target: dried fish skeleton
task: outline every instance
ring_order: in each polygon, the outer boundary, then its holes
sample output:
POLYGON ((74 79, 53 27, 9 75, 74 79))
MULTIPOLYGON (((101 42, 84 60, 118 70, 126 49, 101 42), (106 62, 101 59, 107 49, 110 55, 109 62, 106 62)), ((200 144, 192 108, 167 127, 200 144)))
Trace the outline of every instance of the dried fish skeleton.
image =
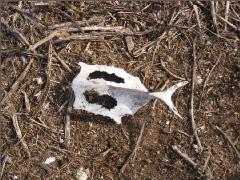
POLYGON ((121 118, 126 115, 133 115, 140 108, 147 103, 152 99, 156 98, 166 103, 166 104, 177 116, 181 117, 174 105, 171 99, 173 93, 179 88, 187 84, 187 81, 183 81, 178 83, 163 91, 150 93, 146 88, 141 82, 139 78, 131 75, 122 69, 104 65, 90 65, 80 62, 79 64, 81 67, 80 73, 75 77, 72 83, 72 88, 74 92, 75 98, 73 108, 87 111, 95 114, 109 117, 114 120, 117 124, 121 124, 121 118))

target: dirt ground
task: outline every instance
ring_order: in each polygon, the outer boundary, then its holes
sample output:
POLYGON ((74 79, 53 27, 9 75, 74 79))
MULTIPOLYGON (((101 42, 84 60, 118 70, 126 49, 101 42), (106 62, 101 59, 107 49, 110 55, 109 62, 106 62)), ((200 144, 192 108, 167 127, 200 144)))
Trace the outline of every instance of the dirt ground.
POLYGON ((79 174, 87 173, 88 179, 142 179, 146 180, 171 179, 240 179, 240 120, 240 53, 239 48, 240 6, 239 2, 224 3, 196 2, 151 2, 98 1, 94 2, 63 2, 59 4, 52 2, 40 4, 35 2, 3 3, 1 18, 1 109, 2 113, 1 124, 1 179, 81 179, 79 174), (72 80, 80 70, 78 62, 84 62, 90 64, 102 64, 122 68, 132 75, 139 77, 149 91, 159 91, 167 81, 167 87, 183 79, 187 79, 190 83, 173 95, 173 99, 183 119, 179 119, 160 101, 148 103, 133 116, 125 117, 121 126, 116 124, 110 119, 74 109, 71 114, 70 139, 69 147, 65 146, 64 123, 72 80), (134 149, 147 113, 148 119, 135 155, 130 161, 126 161, 134 149), (197 129, 193 129, 190 108, 193 107, 194 117, 197 129), (49 164, 44 163, 48 157, 56 157, 55 161, 49 164), (197 133, 203 148, 201 153, 196 137, 197 133), (119 171, 126 164, 124 171, 119 171), (56 25, 66 23, 61 26, 56 25))

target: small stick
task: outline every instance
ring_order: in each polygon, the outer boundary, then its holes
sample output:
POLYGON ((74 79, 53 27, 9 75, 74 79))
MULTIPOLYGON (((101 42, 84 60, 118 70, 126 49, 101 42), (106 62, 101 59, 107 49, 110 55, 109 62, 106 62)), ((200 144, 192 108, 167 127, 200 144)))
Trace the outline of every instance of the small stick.
POLYGON ((144 132, 145 127, 150 115, 148 111, 146 113, 145 111, 144 117, 144 121, 142 125, 140 133, 135 146, 132 152, 125 162, 121 168, 119 172, 122 173, 123 173, 125 169, 130 162, 130 161, 134 159, 137 151, 140 145, 141 140, 143 135, 143 130, 144 132))
MULTIPOLYGON (((17 19, 19 15, 18 13, 14 13, 13 21, 13 25, 17 19)), ((21 8, 22 6, 22 1, 19 1, 18 6, 18 8, 21 8)))
POLYGON ((48 51, 48 61, 47 66, 45 71, 46 77, 46 82, 39 101, 38 106, 35 112, 34 111, 34 116, 38 116, 36 115, 41 111, 42 107, 46 100, 47 100, 49 91, 51 87, 50 81, 51 73, 52 56, 53 52, 52 54, 52 44, 50 41, 48 51))
POLYGON ((240 153, 239 152, 229 137, 217 126, 214 127, 226 138, 226 139, 229 143, 231 147, 232 147, 238 158, 239 160, 240 158, 240 153))
POLYGON ((13 94, 18 88, 20 83, 21 83, 26 76, 30 69, 33 62, 33 58, 32 60, 31 58, 28 64, 24 70, 13 84, 10 89, 10 90, 4 98, 2 99, 0 104, 3 105, 13 94))
POLYGON ((19 8, 18 6, 10 5, 9 8, 13 10, 19 12, 17 13, 21 13, 21 14, 24 18, 29 20, 31 22, 37 27, 42 29, 45 28, 45 25, 42 24, 40 20, 36 17, 36 15, 26 10, 19 8))
POLYGON ((198 9, 197 5, 195 5, 192 3, 191 3, 195 12, 198 25, 200 32, 202 28, 201 26, 200 17, 199 16, 198 9))
MULTIPOLYGON (((99 23, 104 21, 104 19, 100 17, 101 18, 91 18, 87 20, 81 21, 74 21, 80 26, 86 26, 86 25, 99 23)), ((64 28, 73 26, 73 22, 66 22, 64 23, 51 25, 47 27, 49 28, 46 29, 50 30, 54 30, 58 28, 64 28)))
POLYGON ((53 50, 53 53, 58 60, 59 60, 62 65, 68 72, 72 73, 72 71, 69 67, 64 61, 65 60, 62 60, 58 54, 57 54, 55 50, 53 50))
POLYGON ((15 129, 17 136, 24 149, 27 153, 28 157, 32 156, 30 154, 30 153, 29 149, 26 143, 23 138, 21 131, 19 127, 16 114, 14 113, 12 116, 13 125, 15 129))
POLYGON ((2 17, 1 18, 1 22, 6 28, 10 33, 12 33, 13 36, 24 46, 29 46, 30 44, 26 38, 18 31, 16 29, 12 29, 5 19, 2 17))
MULTIPOLYGON (((217 14, 216 13, 216 17, 218 17, 222 22, 226 23, 231 27, 235 29, 235 30, 239 32, 240 30, 240 28, 239 28, 230 22, 226 20, 226 19, 222 17, 217 14)), ((197 1, 196 2, 196 3, 205 9, 209 12, 209 9, 204 6, 201 2, 197 1)))
POLYGON ((215 1, 210 1, 211 13, 213 21, 213 24, 218 34, 217 22, 216 13, 215 5, 215 1))
POLYGON ((70 15, 58 8, 54 8, 63 15, 67 17, 74 25, 77 29, 78 29, 83 33, 84 33, 81 26, 73 19, 70 15))
POLYGON ((181 152, 181 151, 176 145, 172 145, 174 146, 171 146, 173 150, 185 160, 191 165, 195 168, 197 167, 197 163, 196 163, 190 158, 189 157, 186 153, 181 152))
POLYGON ((208 155, 203 167, 203 170, 206 171, 208 166, 208 164, 210 160, 211 154, 211 150, 209 148, 208 152, 208 155))
POLYGON ((170 75, 177 79, 183 80, 187 80, 186 79, 181 77, 174 74, 169 70, 168 70, 164 64, 164 63, 161 59, 161 65, 166 72, 170 75))
POLYGON ((65 37, 58 37, 60 38, 52 42, 55 44, 63 41, 79 40, 85 40, 98 41, 102 41, 104 40, 104 36, 100 35, 101 36, 97 35, 86 34, 82 35, 75 34, 65 37))
POLYGON ((60 35, 60 31, 53 31, 51 34, 39 41, 35 44, 34 45, 30 45, 29 47, 29 51, 33 51, 40 46, 45 43, 49 41, 55 37, 60 35))
POLYGON ((153 46, 165 38, 166 38, 166 32, 163 33, 163 34, 154 40, 145 44, 144 46, 133 52, 133 55, 136 57, 140 56, 140 55, 146 51, 146 49, 147 49, 152 46, 153 46))
POLYGON ((0 179, 2 179, 2 176, 4 171, 5 165, 9 157, 8 155, 3 155, 3 157, 0 156, 1 159, 0 164, 0 179))
MULTIPOLYGON (((228 21, 228 17, 230 4, 230 1, 225 1, 226 6, 225 11, 225 20, 228 21)), ((227 23, 225 22, 224 30, 226 31, 227 29, 227 23)))
POLYGON ((22 92, 24 96, 25 106, 28 113, 29 113, 31 109, 29 99, 26 93, 27 92, 22 92))
POLYGON ((209 72, 206 78, 204 83, 202 92, 200 97, 198 109, 199 111, 201 107, 201 104, 202 98, 206 88, 208 82, 211 75, 213 71, 219 63, 221 59, 221 54, 220 54, 216 62, 212 68, 209 72))
POLYGON ((203 150, 203 146, 202 148, 201 142, 198 135, 197 128, 194 118, 194 90, 195 86, 196 70, 196 45, 194 40, 193 42, 193 65, 192 76, 191 91, 191 95, 190 110, 191 122, 192 124, 193 134, 195 137, 198 145, 199 151, 200 154, 203 150))
POLYGON ((222 17, 217 14, 216 14, 219 19, 225 23, 226 23, 231 27, 235 29, 236 31, 240 32, 240 28, 239 28, 233 24, 222 17))
POLYGON ((72 108, 74 101, 74 92, 71 90, 70 89, 69 98, 68 104, 65 117, 64 126, 65 124, 64 130, 64 134, 65 140, 64 138, 64 143, 67 149, 69 147, 70 143, 70 121, 71 117, 70 119, 70 114, 72 110, 72 108))

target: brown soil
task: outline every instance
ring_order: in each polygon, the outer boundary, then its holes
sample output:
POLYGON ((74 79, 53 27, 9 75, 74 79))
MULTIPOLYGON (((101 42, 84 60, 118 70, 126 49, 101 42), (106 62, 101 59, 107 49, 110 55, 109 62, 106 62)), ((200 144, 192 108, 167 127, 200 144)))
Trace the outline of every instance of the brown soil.
MULTIPOLYGON (((197 22, 196 14, 191 3, 187 2, 158 3, 150 2, 67 2, 62 4, 50 3, 46 5, 39 5, 23 2, 22 7, 17 10, 18 3, 2 4, 2 16, 11 28, 21 33, 31 45, 36 43, 53 32, 49 30, 51 25, 74 21, 83 21, 77 26, 73 23, 67 28, 94 27, 115 27, 115 30, 86 30, 64 31, 52 39, 52 45, 57 54, 73 72, 67 71, 53 53, 52 63, 49 65, 49 41, 39 46, 35 52, 28 51, 28 46, 16 38, 16 34, 9 31, 2 22, 1 47, 2 51, 1 66, 1 100, 12 91, 12 86, 32 58, 34 60, 30 70, 8 99, 1 103, 2 114, 1 127, 1 143, 2 161, 7 158, 7 162, 2 162, 2 179, 14 179, 14 175, 21 179, 76 179, 77 170, 82 167, 88 173, 89 179, 232 179, 239 179, 240 120, 240 52, 239 31, 230 26, 224 31, 225 24, 217 18, 217 29, 214 27, 210 7, 210 2, 203 2, 202 6, 197 4, 201 27, 200 31, 197 22), (161 64, 161 60, 165 63, 165 67, 174 74, 187 79, 191 82, 193 65, 193 42, 196 42, 196 76, 194 94, 194 112, 198 135, 203 147, 203 153, 197 153, 195 148, 196 142, 192 130, 190 113, 191 83, 183 88, 174 95, 174 101, 183 119, 177 118, 162 102, 157 102, 148 120, 138 149, 134 159, 130 161, 123 173, 118 173, 133 150, 140 132, 144 117, 144 113, 153 106, 152 101, 131 117, 125 117, 121 126, 116 124, 108 118, 94 115, 80 111, 73 111, 71 115, 71 132, 70 147, 66 148, 64 144, 64 117, 66 113, 66 103, 72 80, 79 71, 78 62, 109 65, 122 68, 131 74, 140 78, 143 84, 151 91, 159 91, 162 85, 169 79, 168 86, 180 80, 168 73, 161 64), (171 148, 176 144, 180 150, 185 153, 197 164, 195 168, 171 148), (77 39, 61 40, 72 35, 89 35, 88 39, 82 40, 77 39), (22 139, 20 139, 13 124, 13 118, 16 115, 22 139), (203 85, 211 69, 220 57, 220 61, 212 72, 204 90, 203 85), (56 161, 47 165, 42 164, 50 156, 56 157, 56 161), (115 26, 123 26, 125 31, 119 32, 115 26), (36 78, 42 78, 43 83, 37 83, 36 78), (130 35, 126 32, 142 32, 130 35), (134 44, 133 51, 131 47, 131 37, 134 44), (30 108, 24 97, 26 93, 30 108), (24 148, 22 141, 26 143, 28 149, 24 148), (225 135, 231 140, 231 146, 225 135), (141 52, 141 47, 148 47, 141 52), (220 128, 225 136, 216 128, 220 128)), ((238 2, 231 2, 228 21, 240 28, 239 13, 240 7, 238 2)), ((225 3, 218 2, 216 13, 223 17, 225 12, 225 3)))

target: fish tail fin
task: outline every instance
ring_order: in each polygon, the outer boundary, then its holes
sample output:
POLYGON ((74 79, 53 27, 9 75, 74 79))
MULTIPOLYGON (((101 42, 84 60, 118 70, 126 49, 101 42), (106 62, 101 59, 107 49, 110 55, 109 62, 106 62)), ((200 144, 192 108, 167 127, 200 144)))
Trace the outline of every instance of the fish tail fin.
POLYGON ((172 86, 164 91, 158 92, 149 93, 151 94, 150 95, 161 100, 166 103, 166 104, 176 115, 182 119, 181 115, 178 112, 172 101, 172 96, 176 90, 185 85, 188 84, 188 81, 183 81, 181 82, 180 82, 172 86))

